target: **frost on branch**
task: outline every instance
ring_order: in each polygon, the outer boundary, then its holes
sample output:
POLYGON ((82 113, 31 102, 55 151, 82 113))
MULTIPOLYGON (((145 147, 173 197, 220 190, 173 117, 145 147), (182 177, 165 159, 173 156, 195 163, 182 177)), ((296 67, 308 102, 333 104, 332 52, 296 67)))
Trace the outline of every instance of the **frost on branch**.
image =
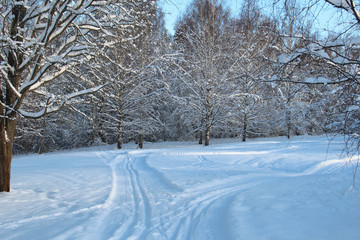
MULTIPOLYGON (((143 23, 137 17, 137 8, 140 3, 129 1, 125 3, 121 1, 42 1, 31 0, 27 1, 9 1, 1 5, 0 25, 2 32, 0 39, 0 61, 1 89, 4 94, 3 104, 8 106, 5 116, 17 111, 20 112, 22 105, 28 101, 29 96, 36 97, 35 91, 43 87, 42 91, 48 91, 48 96, 55 90, 57 95, 61 94, 58 89, 51 89, 52 82, 57 81, 64 75, 71 75, 79 77, 79 83, 83 89, 95 87, 91 79, 82 78, 81 69, 86 69, 82 67, 93 58, 100 42, 109 41, 113 38, 120 40, 122 35, 113 31, 113 26, 117 26, 122 31, 128 31, 129 27, 142 27, 143 23)), ((44 97, 41 106, 47 101, 44 97)), ((37 106, 27 106, 27 108, 32 107, 36 110, 37 106)), ((40 101, 42 96, 37 97, 40 101)))
POLYGON ((350 11, 352 7, 352 1, 346 0, 328 0, 326 1, 333 5, 337 7, 342 8, 346 10, 350 11))
POLYGON ((98 90, 103 86, 105 79, 100 79, 95 76, 91 76, 87 70, 91 68, 90 63, 101 49, 101 43, 115 39, 122 39, 122 32, 130 31, 131 27, 140 30, 145 26, 141 21, 142 12, 138 8, 144 2, 134 1, 63 0, 44 1, 32 0, 5 0, 0 2, 0 125, 0 132, 8 134, 0 134, 0 143, 5 143, 0 149, 0 191, 10 191, 10 174, 13 145, 17 134, 16 129, 18 122, 19 116, 37 118, 58 110, 64 106, 74 102, 76 98, 98 90), (115 32, 113 26, 117 26, 120 32, 115 32))
POLYGON ((360 15, 359 6, 356 5, 355 0, 326 0, 326 2, 327 2, 338 8, 339 8, 343 9, 354 16, 359 24, 360 24, 360 15))

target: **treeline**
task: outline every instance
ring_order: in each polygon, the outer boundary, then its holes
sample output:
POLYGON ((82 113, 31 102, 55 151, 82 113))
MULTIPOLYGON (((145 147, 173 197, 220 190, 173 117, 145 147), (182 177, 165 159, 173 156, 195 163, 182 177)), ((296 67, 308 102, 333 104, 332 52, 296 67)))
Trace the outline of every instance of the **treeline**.
MULTIPOLYGON (((359 104, 359 40, 351 34, 325 38, 314 30, 302 7, 295 0, 287 1, 278 8, 276 17, 267 13, 255 1, 244 0, 237 17, 233 15, 220 0, 194 0, 176 24, 174 37, 169 35, 164 26, 164 14, 154 1, 144 1, 144 5, 136 5, 136 24, 109 24, 106 36, 90 27, 88 31, 93 31, 92 37, 85 39, 95 46, 90 52, 91 57, 82 58, 68 70, 58 75, 56 82, 44 85, 29 96, 23 103, 24 109, 50 109, 55 106, 54 111, 47 111, 42 118, 18 111, 14 149, 16 153, 49 151, 105 144, 116 144, 120 149, 125 142, 137 142, 141 149, 145 141, 157 141, 198 140, 200 144, 210 145, 210 138, 240 138, 243 142, 249 138, 275 136, 288 136, 308 134, 343 133, 357 141, 360 123, 359 104), (59 98, 51 104, 47 102, 48 92, 52 92, 53 96, 67 96, 74 91, 88 93, 89 86, 92 94, 80 94, 70 101, 59 98)), ((62 42, 53 41, 55 49, 62 42)))

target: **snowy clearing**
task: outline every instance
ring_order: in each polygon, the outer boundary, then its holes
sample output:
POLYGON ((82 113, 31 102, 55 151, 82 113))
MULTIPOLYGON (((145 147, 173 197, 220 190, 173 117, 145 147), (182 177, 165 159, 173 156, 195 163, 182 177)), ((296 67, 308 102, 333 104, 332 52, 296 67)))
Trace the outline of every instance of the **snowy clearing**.
POLYGON ((344 160, 339 158, 340 151, 343 146, 342 139, 337 137, 329 146, 326 136, 316 137, 298 137, 289 141, 284 138, 259 139, 244 143, 235 140, 221 141, 208 147, 204 147, 187 143, 165 143, 147 144, 143 150, 133 149, 127 144, 127 150, 112 150, 108 147, 92 148, 68 152, 34 155, 16 156, 13 161, 12 178, 12 192, 0 194, 0 239, 197 239, 260 239, 325 239, 360 239, 360 230, 359 226, 360 212, 359 203, 360 191, 352 188, 352 166, 344 166, 344 160))

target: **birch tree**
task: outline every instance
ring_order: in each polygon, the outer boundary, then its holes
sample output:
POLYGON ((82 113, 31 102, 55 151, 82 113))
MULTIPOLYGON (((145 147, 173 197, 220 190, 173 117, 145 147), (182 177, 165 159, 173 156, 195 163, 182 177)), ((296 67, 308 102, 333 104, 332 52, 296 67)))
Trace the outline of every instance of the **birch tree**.
POLYGON ((177 65, 182 69, 184 74, 179 78, 188 94, 187 99, 187 112, 193 120, 195 128, 199 129, 200 134, 205 134, 205 146, 209 145, 211 127, 218 123, 224 115, 222 111, 226 100, 227 93, 225 93, 226 77, 224 77, 224 71, 226 74, 226 59, 228 52, 227 44, 229 43, 226 39, 226 28, 230 19, 229 11, 225 9, 222 4, 215 0, 195 0, 190 6, 187 14, 178 22, 178 26, 176 32, 175 41, 184 57, 182 62, 177 65))
POLYGON ((248 136, 255 136, 262 133, 261 126, 265 124, 264 109, 266 102, 265 89, 267 88, 266 81, 271 75, 271 67, 270 62, 274 57, 279 44, 279 38, 276 33, 277 29, 274 22, 269 18, 262 14, 260 7, 253 1, 244 1, 241 10, 239 18, 235 19, 233 23, 232 41, 231 42, 233 63, 230 70, 230 77, 228 83, 232 85, 233 91, 231 98, 234 107, 233 114, 241 131, 242 139, 245 142, 248 136))

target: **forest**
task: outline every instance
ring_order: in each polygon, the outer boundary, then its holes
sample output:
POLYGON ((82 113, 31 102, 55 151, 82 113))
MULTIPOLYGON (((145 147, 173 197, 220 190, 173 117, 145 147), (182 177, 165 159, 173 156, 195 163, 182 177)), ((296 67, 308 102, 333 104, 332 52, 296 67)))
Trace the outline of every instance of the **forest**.
POLYGON ((100 1, 75 1, 3 0, 0 4, 0 113, 0 191, 8 191, 12 154, 39 153, 97 145, 116 144, 120 150, 126 142, 136 142, 141 149, 146 142, 189 140, 208 146, 213 138, 238 138, 245 142, 248 138, 281 136, 312 135, 335 133, 344 135, 349 153, 358 153, 359 147, 360 108, 359 81, 360 12, 355 0, 322 0, 300 1, 293 0, 273 1, 270 8, 266 8, 256 1, 244 0, 237 14, 232 13, 221 0, 192 0, 185 13, 177 20, 174 36, 170 35, 165 28, 164 13, 156 0, 100 1), (339 31, 324 30, 320 32, 313 27, 312 10, 316 4, 329 5, 342 21, 339 31))

